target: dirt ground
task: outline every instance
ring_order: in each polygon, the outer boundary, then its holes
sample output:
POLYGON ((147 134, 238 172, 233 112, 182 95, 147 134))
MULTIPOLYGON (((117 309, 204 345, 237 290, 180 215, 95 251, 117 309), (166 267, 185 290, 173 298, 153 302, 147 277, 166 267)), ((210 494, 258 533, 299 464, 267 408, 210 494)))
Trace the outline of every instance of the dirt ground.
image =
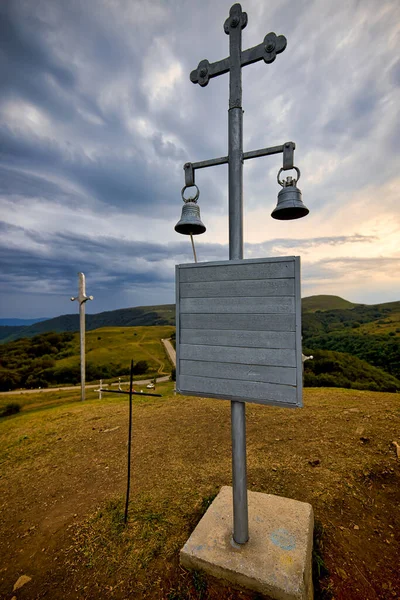
MULTIPOLYGON (((7 417, 0 422, 0 597, 6 599, 100 599, 151 598, 172 600, 248 598, 252 596, 184 571, 179 565, 179 550, 221 485, 231 485, 229 402, 175 396, 170 392, 158 399, 135 399, 134 414, 130 518, 127 529, 120 524, 126 480, 127 401, 119 396, 96 401, 94 392, 84 404, 77 402, 7 417), (13 587, 22 574, 32 579, 14 592, 13 587)), ((316 598, 363 600, 400 598, 399 538, 400 464, 392 441, 400 441, 400 395, 331 389, 305 389, 305 408, 296 410, 247 405, 248 486, 251 490, 281 495, 312 503, 316 521, 315 566, 316 598)))

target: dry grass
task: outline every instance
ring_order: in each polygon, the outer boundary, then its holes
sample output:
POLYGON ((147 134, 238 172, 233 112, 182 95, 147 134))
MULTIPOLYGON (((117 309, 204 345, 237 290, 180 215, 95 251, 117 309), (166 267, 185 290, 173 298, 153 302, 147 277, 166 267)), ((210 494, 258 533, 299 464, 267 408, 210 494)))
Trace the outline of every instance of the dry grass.
MULTIPOLYGON (((8 594, 19 574, 32 575, 30 598, 42 597, 46 590, 50 598, 165 598, 169 600, 246 598, 250 597, 179 568, 178 552, 219 487, 231 484, 229 402, 172 395, 172 384, 166 384, 160 399, 135 398, 130 519, 126 528, 122 521, 126 466, 127 401, 118 396, 55 407, 9 417, 1 422, 1 480, 3 519, 0 533, 7 542, 0 552, 2 565, 0 593, 8 594)), ((251 490, 278 494, 312 503, 318 525, 320 575, 326 566, 331 574, 322 579, 319 597, 329 598, 331 589, 337 599, 393 598, 400 594, 400 579, 397 571, 399 546, 394 533, 400 529, 396 507, 399 501, 399 464, 391 443, 399 433, 400 395, 331 389, 309 389, 305 391, 305 408, 298 410, 279 409, 248 404, 247 408, 248 486, 251 490)))

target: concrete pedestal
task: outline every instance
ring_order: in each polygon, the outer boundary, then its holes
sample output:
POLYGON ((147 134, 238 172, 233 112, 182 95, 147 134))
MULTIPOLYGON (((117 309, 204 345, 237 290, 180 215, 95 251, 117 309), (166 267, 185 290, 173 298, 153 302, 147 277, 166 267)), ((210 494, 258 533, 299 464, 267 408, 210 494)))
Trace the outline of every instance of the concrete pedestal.
POLYGON ((310 504, 282 497, 248 491, 249 525, 249 540, 246 544, 239 546, 232 541, 232 488, 224 486, 215 499, 180 552, 181 563, 185 568, 200 570, 234 585, 256 591, 273 600, 313 600, 312 572, 313 510, 310 504))

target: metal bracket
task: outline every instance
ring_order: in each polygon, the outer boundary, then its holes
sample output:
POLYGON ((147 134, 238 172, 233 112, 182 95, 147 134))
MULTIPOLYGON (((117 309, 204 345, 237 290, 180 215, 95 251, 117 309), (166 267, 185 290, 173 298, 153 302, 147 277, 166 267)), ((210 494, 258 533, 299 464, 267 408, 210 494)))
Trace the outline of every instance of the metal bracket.
POLYGON ((294 168, 294 151, 296 146, 294 142, 288 142, 284 144, 283 149, 283 170, 288 170, 294 168))
POLYGON ((195 185, 195 183, 194 168, 192 163, 186 163, 183 168, 184 168, 185 176, 185 186, 189 187, 195 185))
MULTIPOLYGON (((288 170, 294 168, 294 149, 296 148, 296 144, 290 141, 283 145, 265 148, 260 149, 243 153, 243 160, 247 160, 259 157, 283 153, 283 170, 288 170)), ((225 164, 229 163, 229 157, 227 156, 217 158, 193 163, 187 163, 183 166, 185 173, 185 186, 189 187, 195 185, 195 170, 198 169, 225 164)))

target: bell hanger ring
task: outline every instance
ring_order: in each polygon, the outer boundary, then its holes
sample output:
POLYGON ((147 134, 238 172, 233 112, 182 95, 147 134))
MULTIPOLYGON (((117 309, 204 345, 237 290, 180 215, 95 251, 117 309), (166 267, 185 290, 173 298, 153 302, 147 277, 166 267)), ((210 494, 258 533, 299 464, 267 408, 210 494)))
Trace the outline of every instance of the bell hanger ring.
POLYGON ((194 185, 185 185, 182 189, 181 194, 182 198, 185 203, 190 202, 197 203, 198 197, 199 199, 199 193, 200 195, 199 189, 196 184, 192 184, 194 185), (194 188, 192 187, 196 188, 196 192, 194 197, 185 198, 184 193, 187 188, 194 188))
MULTIPOLYGON (((286 180, 281 181, 279 178, 281 174, 284 170, 288 170, 281 167, 279 171, 277 176, 277 180, 281 187, 285 187, 288 185, 286 180)), ((293 166, 292 168, 296 171, 297 175, 297 179, 294 179, 290 178, 291 182, 290 185, 296 184, 300 178, 301 174, 299 169, 297 167, 293 166)))

